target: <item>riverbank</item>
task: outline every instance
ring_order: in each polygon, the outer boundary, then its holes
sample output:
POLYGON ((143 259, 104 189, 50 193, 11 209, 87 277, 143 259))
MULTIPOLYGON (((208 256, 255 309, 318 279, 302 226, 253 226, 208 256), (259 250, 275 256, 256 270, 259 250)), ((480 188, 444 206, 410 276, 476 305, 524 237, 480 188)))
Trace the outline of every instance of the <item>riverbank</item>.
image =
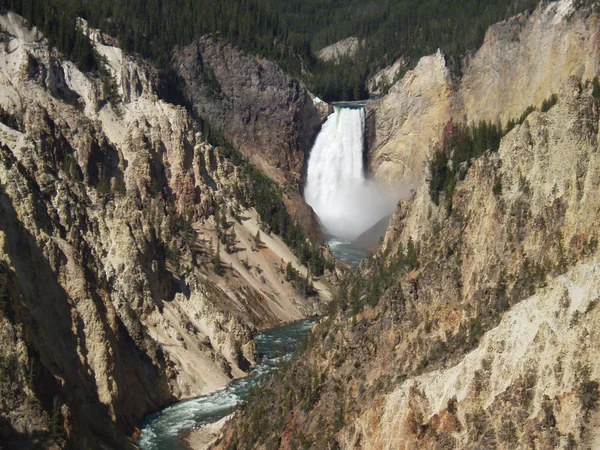
POLYGON ((188 450, 206 450, 219 438, 221 430, 227 421, 233 417, 236 413, 233 413, 214 423, 206 424, 191 430, 189 434, 183 438, 183 442, 188 450))
POLYGON ((142 450, 183 450, 187 448, 206 448, 217 436, 223 424, 247 397, 251 389, 263 382, 265 375, 277 369, 279 363, 291 357, 292 352, 320 318, 312 318, 256 334, 255 339, 258 353, 262 360, 251 376, 234 380, 224 389, 213 394, 174 404, 146 418, 138 444, 142 450))

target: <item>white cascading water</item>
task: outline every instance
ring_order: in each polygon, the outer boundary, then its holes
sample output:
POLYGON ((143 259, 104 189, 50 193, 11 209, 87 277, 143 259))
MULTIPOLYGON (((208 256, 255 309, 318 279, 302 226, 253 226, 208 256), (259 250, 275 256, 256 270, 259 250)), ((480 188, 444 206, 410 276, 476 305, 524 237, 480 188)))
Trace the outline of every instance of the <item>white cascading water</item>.
POLYGON ((396 202, 385 190, 375 183, 364 178, 363 155, 365 120, 364 109, 335 107, 334 111, 324 124, 311 151, 307 172, 307 181, 304 193, 306 202, 311 205, 319 217, 326 232, 343 239, 353 240, 393 211, 396 202))

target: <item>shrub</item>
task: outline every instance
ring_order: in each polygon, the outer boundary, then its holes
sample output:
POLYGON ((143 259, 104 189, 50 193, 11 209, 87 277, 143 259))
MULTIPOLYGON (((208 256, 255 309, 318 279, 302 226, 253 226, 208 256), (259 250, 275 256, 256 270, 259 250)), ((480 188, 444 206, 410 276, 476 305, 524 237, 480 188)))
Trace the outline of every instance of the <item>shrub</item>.
POLYGON ((8 278, 9 270, 5 262, 0 262, 0 315, 8 318, 9 312, 9 305, 8 282, 8 278))
POLYGON ((590 367, 587 365, 583 366, 579 365, 576 376, 579 382, 577 389, 577 395, 580 401, 581 407, 587 420, 589 412, 595 409, 600 399, 599 385, 598 381, 590 379, 591 373, 590 367))

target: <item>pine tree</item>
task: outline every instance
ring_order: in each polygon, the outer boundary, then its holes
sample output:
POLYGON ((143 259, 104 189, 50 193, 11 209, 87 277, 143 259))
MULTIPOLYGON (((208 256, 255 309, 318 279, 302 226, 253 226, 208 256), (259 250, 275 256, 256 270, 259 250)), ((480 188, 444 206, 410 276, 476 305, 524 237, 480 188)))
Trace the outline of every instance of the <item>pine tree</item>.
POLYGON ((295 273, 295 269, 293 267, 291 262, 288 262, 286 266, 285 275, 286 281, 292 281, 294 278, 295 273))
POLYGON ((56 442, 61 441, 64 436, 64 429, 62 417, 61 406, 58 396, 54 396, 52 412, 50 420, 50 435, 52 439, 56 442))
POLYGON ((254 244, 253 248, 254 250, 258 250, 261 248, 262 244, 262 242, 260 232, 258 229, 253 239, 254 240, 254 244))
POLYGON ((409 269, 416 269, 419 265, 419 260, 418 262, 419 254, 419 250, 413 241, 411 236, 407 244, 406 259, 406 264, 409 269))
POLYGON ((9 307, 8 288, 8 269, 4 262, 0 262, 0 315, 7 316, 9 307))
POLYGON ((216 250, 213 256, 212 261, 215 274, 219 275, 220 276, 224 274, 221 261, 220 256, 220 244, 218 241, 217 244, 216 250))

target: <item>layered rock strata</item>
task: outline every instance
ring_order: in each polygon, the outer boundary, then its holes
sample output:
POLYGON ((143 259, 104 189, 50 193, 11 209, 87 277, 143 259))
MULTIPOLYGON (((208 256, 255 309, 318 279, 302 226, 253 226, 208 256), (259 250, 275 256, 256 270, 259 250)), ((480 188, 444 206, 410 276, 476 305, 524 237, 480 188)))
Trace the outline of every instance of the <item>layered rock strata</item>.
POLYGON ((431 202, 428 179, 421 179, 413 201, 402 201, 392 219, 382 248, 373 260, 365 263, 343 289, 337 306, 340 310, 315 328, 309 349, 264 388, 259 399, 255 398, 229 423, 215 448, 320 448, 367 449, 434 448, 596 448, 600 443, 597 431, 600 369, 598 358, 598 242, 600 160, 598 156, 599 104, 592 85, 572 76, 559 91, 557 103, 545 112, 534 111, 502 139, 499 150, 474 160, 454 191, 451 210, 431 202))

